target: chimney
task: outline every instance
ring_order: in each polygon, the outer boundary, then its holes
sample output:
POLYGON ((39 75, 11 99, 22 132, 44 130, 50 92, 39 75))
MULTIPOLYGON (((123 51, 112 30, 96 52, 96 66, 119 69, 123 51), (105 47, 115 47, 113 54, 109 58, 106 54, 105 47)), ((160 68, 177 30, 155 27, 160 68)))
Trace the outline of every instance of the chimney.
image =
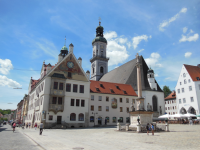
POLYGON ((51 67, 52 67, 50 63, 49 63, 46 68, 46 74, 48 74, 51 69, 51 67))
POLYGON ((199 64, 196 66, 200 68, 200 64, 199 64))
POLYGON ((82 66, 82 58, 80 56, 78 59, 79 64, 82 66))
POLYGON ((86 72, 88 79, 90 79, 90 71, 88 69, 86 72))
POLYGON ((72 43, 69 45, 69 52, 73 53, 73 49, 74 47, 72 43))

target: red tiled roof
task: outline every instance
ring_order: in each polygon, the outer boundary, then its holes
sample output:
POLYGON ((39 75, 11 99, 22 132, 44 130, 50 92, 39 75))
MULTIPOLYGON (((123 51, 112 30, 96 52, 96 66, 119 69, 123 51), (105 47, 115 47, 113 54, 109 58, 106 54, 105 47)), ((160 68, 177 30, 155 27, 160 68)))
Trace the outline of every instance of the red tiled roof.
POLYGON ((193 66, 184 64, 184 65, 188 72, 193 81, 200 81, 198 80, 197 79, 198 76, 200 79, 200 68, 197 66, 193 66))
POLYGON ((176 99, 176 92, 174 90, 172 93, 165 98, 165 100, 172 99, 176 99))
POLYGON ((90 82, 90 92, 97 93, 107 94, 122 95, 133 96, 137 96, 137 95, 131 85, 125 84, 112 83, 108 82, 96 81, 90 80, 91 84, 90 82), (102 84, 102 86, 99 85, 102 84), (113 92, 110 91, 113 90, 113 92))

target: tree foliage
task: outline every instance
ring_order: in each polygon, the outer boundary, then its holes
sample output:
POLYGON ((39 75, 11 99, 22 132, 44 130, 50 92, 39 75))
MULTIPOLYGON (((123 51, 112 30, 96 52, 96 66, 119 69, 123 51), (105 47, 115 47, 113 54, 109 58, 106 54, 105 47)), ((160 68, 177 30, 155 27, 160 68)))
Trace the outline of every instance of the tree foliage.
POLYGON ((11 114, 11 110, 10 109, 4 110, 0 109, 0 113, 3 115, 7 114, 11 114))
POLYGON ((165 86, 167 85, 163 86, 164 97, 166 98, 172 91, 170 90, 169 86, 165 86))

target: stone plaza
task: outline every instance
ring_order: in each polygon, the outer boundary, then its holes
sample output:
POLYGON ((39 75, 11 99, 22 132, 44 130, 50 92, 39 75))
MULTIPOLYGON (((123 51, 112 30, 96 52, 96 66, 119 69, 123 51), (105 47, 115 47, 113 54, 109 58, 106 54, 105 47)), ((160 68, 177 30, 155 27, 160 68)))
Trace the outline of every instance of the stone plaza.
MULTIPOLYGON (((16 132, 21 134, 25 137, 33 142, 33 145, 37 145, 39 149, 54 150, 73 150, 73 149, 77 150, 81 149, 88 150, 131 150, 135 149, 142 150, 150 149, 157 150, 166 150, 164 149, 177 150, 181 149, 184 150, 188 149, 192 150, 196 150, 200 149, 200 145, 199 141, 200 137, 200 125, 182 125, 178 124, 174 125, 169 124, 170 132, 156 132, 153 137, 150 132, 149 136, 145 133, 127 132, 117 131, 116 127, 98 128, 62 129, 46 129, 43 131, 43 135, 39 135, 39 129, 35 130, 36 129, 26 129, 16 128, 16 132)), ((13 134, 12 138, 17 135, 18 134, 13 134)), ((9 129, 10 131, 5 132, 13 132, 9 129)), ((6 143, 0 143, 4 145, 6 143)), ((6 131, 2 131, 2 133, 6 131)))

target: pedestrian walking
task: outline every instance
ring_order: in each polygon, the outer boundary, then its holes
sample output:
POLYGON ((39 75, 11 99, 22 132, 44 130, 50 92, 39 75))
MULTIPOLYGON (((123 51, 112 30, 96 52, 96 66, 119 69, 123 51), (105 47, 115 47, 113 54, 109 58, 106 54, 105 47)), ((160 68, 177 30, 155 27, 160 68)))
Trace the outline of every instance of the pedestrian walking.
POLYGON ((28 123, 26 123, 26 128, 28 128, 28 123))
POLYGON ((154 135, 154 126, 155 125, 151 124, 152 135, 154 135))
POLYGON ((35 131, 37 128, 37 123, 35 123, 34 128, 35 126, 35 131))
POLYGON ((13 133, 15 131, 16 123, 14 121, 12 125, 13 129, 13 133))
POLYGON ((149 135, 150 127, 148 122, 146 126, 147 134, 148 135, 149 135))
POLYGON ((29 128, 30 130, 31 123, 29 121, 29 128))
POLYGON ((40 123, 40 135, 42 135, 43 129, 43 123, 40 123))

